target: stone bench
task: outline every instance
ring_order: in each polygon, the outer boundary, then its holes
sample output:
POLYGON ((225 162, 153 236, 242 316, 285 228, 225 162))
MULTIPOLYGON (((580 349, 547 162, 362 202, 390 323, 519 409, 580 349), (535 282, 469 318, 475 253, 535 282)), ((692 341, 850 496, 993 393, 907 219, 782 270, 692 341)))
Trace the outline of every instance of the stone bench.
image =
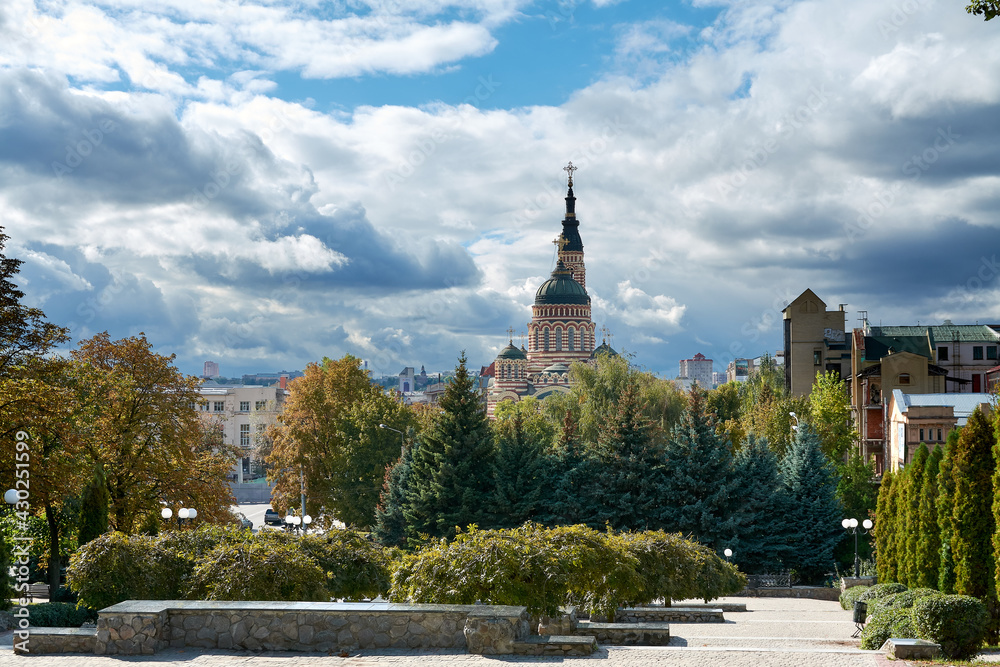
MULTIPOLYGON (((694 603, 684 602, 680 607, 700 609, 720 609, 725 613, 733 612, 738 613, 747 612, 747 608, 746 603, 722 602, 704 603, 694 603)), ((651 606, 651 608, 657 608, 660 606, 651 606)))
POLYGON ((597 647, 597 639, 592 636, 544 635, 535 635, 513 642, 513 653, 519 655, 557 655, 561 656, 580 655, 591 655, 597 647))
POLYGON ((640 607, 619 609, 615 615, 615 620, 621 623, 667 622, 682 623, 725 623, 723 609, 716 607, 686 607, 640 607))
POLYGON ((97 635, 97 628, 86 628, 39 627, 26 630, 27 637, 26 642, 16 631, 13 640, 13 647, 15 652, 21 654, 85 653, 93 654, 97 635))
POLYGON ((930 660, 941 656, 941 649, 940 645, 926 640, 909 638, 889 638, 880 649, 888 655, 897 659, 912 660, 930 660))
POLYGON ((580 621, 574 630, 577 635, 593 637, 599 644, 634 646, 661 646, 668 645, 670 641, 669 623, 616 623, 584 622, 580 621))
POLYGON ((524 607, 481 605, 442 605, 375 602, 354 603, 168 600, 164 601, 126 601, 100 611, 93 653, 126 655, 151 654, 167 646, 260 651, 320 651, 385 648, 466 648, 470 653, 493 654, 512 654, 514 642, 528 636, 528 617, 524 607))

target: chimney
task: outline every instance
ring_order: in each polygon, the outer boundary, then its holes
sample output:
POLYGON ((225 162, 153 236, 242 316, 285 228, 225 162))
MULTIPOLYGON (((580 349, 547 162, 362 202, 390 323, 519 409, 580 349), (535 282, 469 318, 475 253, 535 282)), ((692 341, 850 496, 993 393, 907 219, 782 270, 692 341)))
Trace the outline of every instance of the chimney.
POLYGON ((281 375, 279 381, 279 387, 284 390, 287 387, 288 375, 281 375))

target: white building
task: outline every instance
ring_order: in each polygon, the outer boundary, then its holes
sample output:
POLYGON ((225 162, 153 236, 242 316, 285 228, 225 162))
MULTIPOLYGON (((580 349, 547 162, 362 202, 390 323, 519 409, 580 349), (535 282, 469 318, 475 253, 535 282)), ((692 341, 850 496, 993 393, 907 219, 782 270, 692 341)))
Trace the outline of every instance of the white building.
POLYGON ((258 460, 253 457, 253 452, 268 426, 276 423, 277 416, 282 412, 288 391, 280 385, 270 387, 234 385, 220 385, 209 382, 200 387, 201 403, 196 406, 200 416, 206 423, 216 423, 221 426, 225 442, 238 447, 243 454, 234 464, 232 480, 240 483, 263 476, 263 471, 258 460))
POLYGON ((703 389, 712 389, 715 385, 713 381, 713 359, 707 359, 702 353, 697 353, 693 358, 689 359, 680 360, 679 365, 679 374, 678 381, 681 382, 685 389, 689 389, 692 384, 696 383, 703 389))

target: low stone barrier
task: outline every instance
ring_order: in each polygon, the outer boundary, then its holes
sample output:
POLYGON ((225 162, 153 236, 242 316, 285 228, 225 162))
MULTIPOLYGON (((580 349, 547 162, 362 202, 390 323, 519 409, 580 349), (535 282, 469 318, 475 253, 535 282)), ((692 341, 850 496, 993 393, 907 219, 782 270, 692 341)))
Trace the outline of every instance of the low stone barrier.
POLYGON ((939 644, 925 640, 909 638, 890 638, 883 645, 880 650, 884 651, 886 655, 903 660, 932 660, 941 656, 942 652, 939 644))
POLYGON ((514 641, 528 636, 528 617, 524 607, 481 605, 449 605, 403 604, 380 602, 357 603, 173 601, 127 601, 102 610, 99 614, 94 653, 127 655, 150 654, 167 646, 245 650, 300 651, 387 648, 465 648, 474 654, 512 654, 514 641))
POLYGON ((833 601, 839 601, 840 591, 838 588, 825 587, 795 586, 789 588, 767 587, 768 588, 745 589, 736 596, 755 597, 776 597, 803 598, 833 601))
POLYGON ((513 643, 513 653, 519 655, 541 655, 574 656, 590 655, 597 647, 597 639, 591 636, 544 635, 535 635, 513 643))
POLYGON ((635 608, 623 608, 616 611, 615 620, 622 623, 673 622, 678 623, 725 623, 724 614, 722 608, 698 607, 637 607, 635 608))
POLYGON ((28 630, 27 651, 21 649, 18 639, 14 638, 14 651, 23 654, 83 653, 93 654, 96 640, 97 628, 79 628, 45 627, 43 628, 32 628, 28 630))
POLYGON ((581 636, 592 636, 598 643, 610 645, 649 646, 668 645, 670 641, 669 623, 601 623, 600 622, 579 622, 574 632, 581 636))

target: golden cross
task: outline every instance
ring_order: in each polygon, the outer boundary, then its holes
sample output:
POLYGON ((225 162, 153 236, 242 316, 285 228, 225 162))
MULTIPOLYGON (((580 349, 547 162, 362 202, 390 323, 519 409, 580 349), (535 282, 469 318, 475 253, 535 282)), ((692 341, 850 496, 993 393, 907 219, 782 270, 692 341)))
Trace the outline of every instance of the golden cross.
POLYGON ((510 344, 512 344, 513 334, 514 336, 515 331, 513 327, 509 327, 507 330, 508 335, 510 344))
POLYGON ((578 168, 574 166, 572 162, 570 161, 567 166, 562 169, 567 172, 569 177, 568 182, 568 186, 571 187, 573 186, 573 174, 578 168))
POLYGON ((552 243, 558 246, 560 253, 563 249, 569 242, 563 234, 560 234, 560 236, 553 240, 552 243))
POLYGON ((526 336, 526 332, 522 331, 519 334, 521 346, 523 349, 525 342, 526 336))
POLYGON ((601 330, 602 336, 602 342, 606 344, 611 336, 611 332, 606 326, 602 326, 601 330))

